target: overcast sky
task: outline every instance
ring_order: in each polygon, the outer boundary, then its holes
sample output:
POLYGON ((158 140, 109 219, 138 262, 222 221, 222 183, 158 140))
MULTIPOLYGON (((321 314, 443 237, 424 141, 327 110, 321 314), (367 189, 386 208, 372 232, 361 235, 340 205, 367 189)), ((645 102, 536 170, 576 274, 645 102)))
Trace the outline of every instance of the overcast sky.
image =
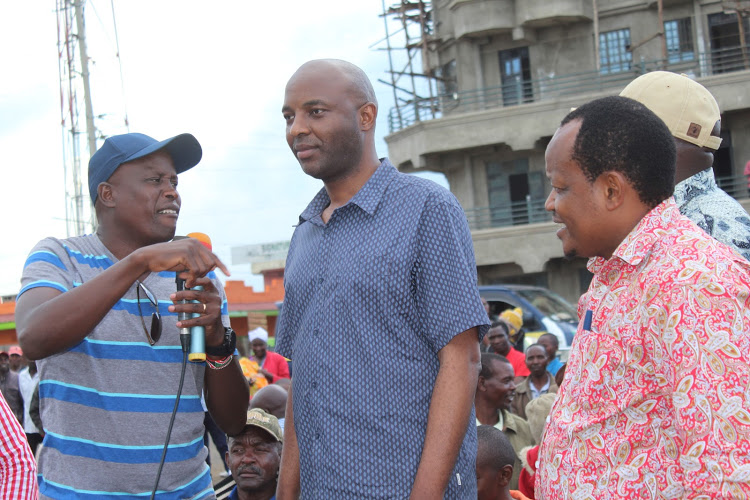
MULTIPOLYGON (((131 132, 143 132, 160 140, 186 131, 195 135, 203 147, 203 159, 199 166, 180 177, 180 192, 183 200, 177 234, 200 231, 212 237, 215 252, 231 265, 230 247, 289 239, 298 215, 323 184, 305 176, 286 145, 281 108, 285 83, 298 66, 310 59, 331 57, 348 60, 364 68, 372 80, 381 105, 377 129, 379 154, 386 156, 387 113, 393 102, 391 90, 376 79, 388 79, 388 54, 371 47, 384 37, 381 0, 288 0, 281 2, 162 0, 113 0, 123 73, 121 85, 110 0, 88 0, 86 18, 94 112, 99 130, 107 136, 125 132, 124 118, 127 111, 131 132)), ((3 49, 3 77, 0 81, 0 150, 2 154, 2 209, 5 237, 0 252, 0 295, 17 294, 23 262, 34 243, 46 236, 65 237, 65 197, 55 1, 6 2, 0 21, 0 39, 3 49)), ((247 264, 231 267, 234 278, 260 287, 260 279, 251 275, 247 264)), ((89 154, 83 141, 84 176, 89 154)), ((445 185, 443 176, 427 175, 445 185)))

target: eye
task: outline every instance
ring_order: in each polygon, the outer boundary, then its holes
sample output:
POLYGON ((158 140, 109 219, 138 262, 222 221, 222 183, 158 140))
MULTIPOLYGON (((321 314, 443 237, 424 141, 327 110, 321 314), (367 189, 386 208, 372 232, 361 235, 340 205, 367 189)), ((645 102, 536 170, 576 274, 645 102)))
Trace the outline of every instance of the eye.
POLYGON ((310 113, 311 115, 318 116, 324 113, 327 110, 320 108, 315 108, 310 111, 310 113))
POLYGON ((290 123, 294 118, 294 115, 288 114, 283 114, 283 117, 286 123, 290 123))

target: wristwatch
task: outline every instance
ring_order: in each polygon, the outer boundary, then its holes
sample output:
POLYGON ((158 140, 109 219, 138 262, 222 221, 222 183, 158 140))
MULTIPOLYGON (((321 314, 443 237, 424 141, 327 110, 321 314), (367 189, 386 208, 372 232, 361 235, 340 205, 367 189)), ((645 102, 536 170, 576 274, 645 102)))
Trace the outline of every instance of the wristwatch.
POLYGON ((236 343, 236 332, 230 327, 225 327, 224 342, 218 346, 206 346, 205 351, 207 355, 215 357, 225 357, 234 354, 236 343))

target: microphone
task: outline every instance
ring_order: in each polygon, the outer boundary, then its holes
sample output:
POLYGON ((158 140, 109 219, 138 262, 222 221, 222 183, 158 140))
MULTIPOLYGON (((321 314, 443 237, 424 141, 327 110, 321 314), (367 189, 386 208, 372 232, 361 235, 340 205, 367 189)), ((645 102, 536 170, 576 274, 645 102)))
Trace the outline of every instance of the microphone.
MULTIPOLYGON (((183 351, 183 352, 187 352, 190 345, 190 338, 191 332, 189 328, 183 327, 179 329, 180 337, 180 341, 183 351)), ((177 292, 184 291, 185 289, 185 280, 180 278, 179 276, 176 276, 176 288, 177 292)), ((185 321, 190 319, 190 315, 186 312, 178 312, 178 321, 185 321)), ((180 303, 187 303, 184 300, 180 303)))
MULTIPOLYGON (((190 328, 190 352, 188 358, 190 361, 197 362, 205 361, 206 357, 205 350, 205 328, 201 325, 190 328)), ((211 240, 206 234, 198 232, 188 233, 188 237, 196 239, 201 242, 204 246, 210 250, 212 250, 211 240)), ((203 286, 196 286, 192 288, 194 290, 203 291, 203 286)), ((200 313, 192 313, 190 317, 194 318, 200 316, 200 313)), ((190 301, 194 303, 200 303, 197 301, 190 301)))

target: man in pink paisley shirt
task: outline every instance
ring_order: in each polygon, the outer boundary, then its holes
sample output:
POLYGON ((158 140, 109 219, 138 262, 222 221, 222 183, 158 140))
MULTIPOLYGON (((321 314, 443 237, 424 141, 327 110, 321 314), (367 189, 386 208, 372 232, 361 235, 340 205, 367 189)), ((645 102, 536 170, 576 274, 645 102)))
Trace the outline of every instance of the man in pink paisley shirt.
MULTIPOLYGON (((672 197, 676 153, 672 138, 665 124, 638 102, 622 97, 607 97, 582 106, 567 115, 546 150, 546 172, 553 189, 545 205, 561 226, 557 232, 566 255, 589 257, 588 269, 595 274, 589 289, 579 301, 580 324, 573 343, 564 380, 543 436, 535 492, 540 499, 745 498, 750 496, 750 264, 681 215, 672 197)), ((687 124, 687 133, 702 133, 698 124, 687 124)))

